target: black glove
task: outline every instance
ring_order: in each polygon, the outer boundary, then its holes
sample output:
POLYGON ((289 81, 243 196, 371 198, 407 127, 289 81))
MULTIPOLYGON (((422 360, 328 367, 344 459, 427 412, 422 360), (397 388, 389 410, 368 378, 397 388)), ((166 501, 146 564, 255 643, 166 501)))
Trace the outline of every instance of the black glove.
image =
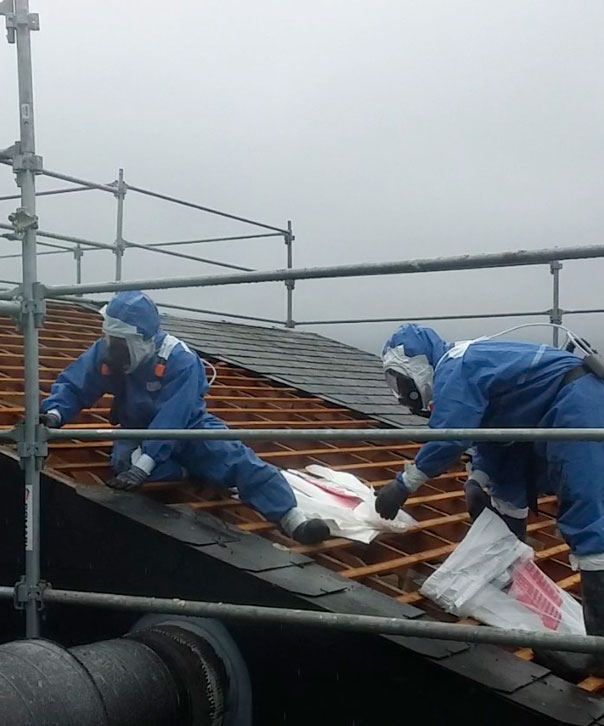
POLYGON ((147 478, 148 474, 141 468, 133 465, 128 470, 121 473, 107 481, 106 485, 112 488, 127 491, 132 491, 139 488, 147 478))
POLYGON ((49 412, 47 413, 41 413, 39 416, 40 423, 45 426, 49 428, 59 428, 61 425, 61 418, 59 414, 55 412, 49 412))
POLYGON ((393 520, 397 515, 401 506, 402 506, 409 496, 410 492, 402 487, 397 480, 382 488, 376 496, 375 507, 378 514, 383 518, 389 520, 393 520))

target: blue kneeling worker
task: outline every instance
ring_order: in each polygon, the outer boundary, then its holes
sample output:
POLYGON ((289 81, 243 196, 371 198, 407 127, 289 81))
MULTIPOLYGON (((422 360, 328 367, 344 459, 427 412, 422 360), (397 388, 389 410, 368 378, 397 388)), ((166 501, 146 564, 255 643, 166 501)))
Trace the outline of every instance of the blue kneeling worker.
MULTIPOLYGON (((50 427, 58 427, 75 419, 83 408, 91 407, 105 392, 114 396, 110 419, 113 424, 126 428, 163 429, 225 429, 227 425, 206 410, 204 398, 209 388, 204 366, 199 357, 182 341, 162 330, 156 304, 140 290, 115 294, 104 311, 103 336, 59 375, 42 407, 41 421, 50 427)), ((329 536, 329 527, 320 519, 307 520, 296 506, 296 499, 289 484, 278 469, 262 460, 248 447, 239 441, 197 440, 173 440, 115 441, 111 461, 115 476, 106 483, 116 489, 133 491, 146 481, 180 479, 185 475, 212 483, 222 488, 237 487, 242 501, 252 506, 272 521, 279 523, 285 533, 304 544, 317 543, 329 536)))
MULTIPOLYGON (((574 353, 545 345, 486 338, 454 344, 445 341, 430 327, 405 323, 386 343, 382 355, 386 380, 399 401, 415 413, 428 416, 430 428, 604 428, 604 381, 592 373, 574 353)), ((571 560, 581 570, 584 620, 588 634, 604 636, 604 443, 573 440, 502 444, 478 443, 466 491, 467 508, 474 520, 486 506, 494 509, 520 538, 524 538, 529 508, 535 509, 538 494, 557 494, 558 504, 557 526, 571 549, 571 560)), ((473 442, 463 441, 434 441, 423 444, 413 465, 380 491, 376 499, 376 510, 383 518, 392 519, 405 500, 427 480, 448 471, 473 442)), ((567 654, 558 670, 604 670, 604 662, 579 654, 567 654)))

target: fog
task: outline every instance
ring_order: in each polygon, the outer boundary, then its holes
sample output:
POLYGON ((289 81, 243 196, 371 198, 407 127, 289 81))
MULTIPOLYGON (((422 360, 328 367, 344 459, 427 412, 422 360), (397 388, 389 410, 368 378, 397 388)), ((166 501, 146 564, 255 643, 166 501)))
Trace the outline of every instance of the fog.
MULTIPOLYGON (((604 124, 603 3, 561 0, 490 2, 467 0, 305 0, 221 0, 160 2, 31 0, 31 10, 40 13, 41 31, 33 34, 37 150, 47 169, 110 183, 123 166, 127 182, 280 227, 293 222, 295 267, 601 243, 603 234, 604 124)), ((298 282, 295 289, 295 320, 389 317, 404 321, 435 315, 546 310, 552 305, 552 279, 548 267, 298 282)), ((254 227, 128 192, 125 201, 125 238, 140 243, 255 233, 254 227)), ((115 239, 115 199, 102 191, 39 198, 40 228, 109 243, 115 239)), ((285 286, 274 284, 154 292, 155 299, 222 311, 285 319, 285 286)), ((260 269, 284 267, 286 250, 281 237, 171 248, 185 253, 260 269)), ((561 275, 562 308, 603 307, 602 261, 566 262, 561 275)), ((129 249, 124 260, 125 278, 221 273, 220 267, 129 249)), ((18 136, 15 46, 0 41, 0 147, 9 146, 18 136)), ((396 323, 301 327, 377 352, 396 323)), ((548 318, 434 322, 446 338, 465 338, 548 318)), ((40 279, 52 283, 75 281, 75 264, 71 254, 39 256, 40 279)), ((112 279, 115 263, 110 252, 87 252, 83 260, 83 281, 112 279)), ((565 323, 604 348, 601 316, 565 316, 565 323)), ((17 259, 2 259, 0 279, 19 279, 20 263, 17 259)), ((11 173, 0 168, 0 195, 16 191, 11 173)), ((547 329, 533 329, 517 335, 550 341, 547 329)), ((59 188, 63 183, 39 177, 39 189, 59 188)), ((19 252, 16 243, 3 240, 2 254, 19 252)), ((16 202, 1 201, 4 222, 16 202)))

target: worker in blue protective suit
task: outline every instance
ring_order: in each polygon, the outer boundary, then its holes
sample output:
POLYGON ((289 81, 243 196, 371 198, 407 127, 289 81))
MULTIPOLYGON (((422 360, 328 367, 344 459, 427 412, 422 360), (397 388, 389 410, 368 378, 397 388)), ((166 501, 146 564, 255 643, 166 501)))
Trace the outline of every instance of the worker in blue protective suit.
MULTIPOLYGON (((110 420, 124 428, 172 429, 225 429, 225 424, 206 410, 204 399, 209 387, 204 367, 198 355, 190 350, 185 343, 161 330, 157 306, 143 292, 133 291, 116 294, 104 311, 103 336, 59 375, 42 407, 42 422, 51 427, 58 427, 76 418, 81 409, 92 406, 104 393, 111 393, 114 397, 110 420)), ((115 441, 111 461, 115 476, 106 483, 112 488, 133 491, 146 481, 178 479, 186 475, 224 487, 237 487, 241 499, 281 526, 286 533, 304 544, 320 542, 330 534, 327 524, 319 519, 307 520, 297 507, 293 491, 279 470, 258 458, 254 452, 239 441, 197 440, 145 440, 141 442, 115 441)))
MULTIPOLYGON (((604 427, 604 381, 592 374, 575 354, 545 345, 485 339, 454 344, 446 342, 430 327, 407 324, 400 327, 386 343, 382 355, 386 379, 399 401, 416 413, 428 416, 430 428, 604 427)), ((478 443, 466 492, 467 504, 473 519, 488 505, 498 512, 514 532, 523 537, 529 507, 535 507, 538 493, 556 493, 558 500, 558 527, 571 549, 573 560, 581 570, 584 616, 587 634, 604 635, 604 443, 575 441, 549 441, 545 442, 504 444, 478 443)), ((423 444, 413 464, 376 496, 376 509, 383 518, 392 519, 406 499, 426 481, 447 471, 473 442, 463 441, 434 441, 423 444)), ((577 654, 560 655, 560 659, 552 664, 559 670, 604 672, 604 661, 577 654)))

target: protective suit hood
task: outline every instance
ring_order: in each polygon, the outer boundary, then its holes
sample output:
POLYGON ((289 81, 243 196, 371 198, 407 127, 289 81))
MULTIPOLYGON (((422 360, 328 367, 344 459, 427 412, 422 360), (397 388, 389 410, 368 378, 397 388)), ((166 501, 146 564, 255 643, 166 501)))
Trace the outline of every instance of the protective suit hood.
POLYGON ((100 311, 104 318, 103 325, 103 331, 106 337, 122 338, 126 341, 130 358, 130 365, 125 369, 126 374, 131 373, 154 354, 156 347, 155 339, 161 331, 159 313, 155 304, 145 293, 138 291, 127 291, 116 294, 105 308, 100 311))
POLYGON ((424 409, 428 409, 433 397, 433 384, 434 370, 446 352, 452 348, 452 344, 444 340, 431 328, 414 324, 403 324, 391 337, 386 343, 382 352, 382 358, 384 371, 395 371, 413 380, 421 396, 424 409))

